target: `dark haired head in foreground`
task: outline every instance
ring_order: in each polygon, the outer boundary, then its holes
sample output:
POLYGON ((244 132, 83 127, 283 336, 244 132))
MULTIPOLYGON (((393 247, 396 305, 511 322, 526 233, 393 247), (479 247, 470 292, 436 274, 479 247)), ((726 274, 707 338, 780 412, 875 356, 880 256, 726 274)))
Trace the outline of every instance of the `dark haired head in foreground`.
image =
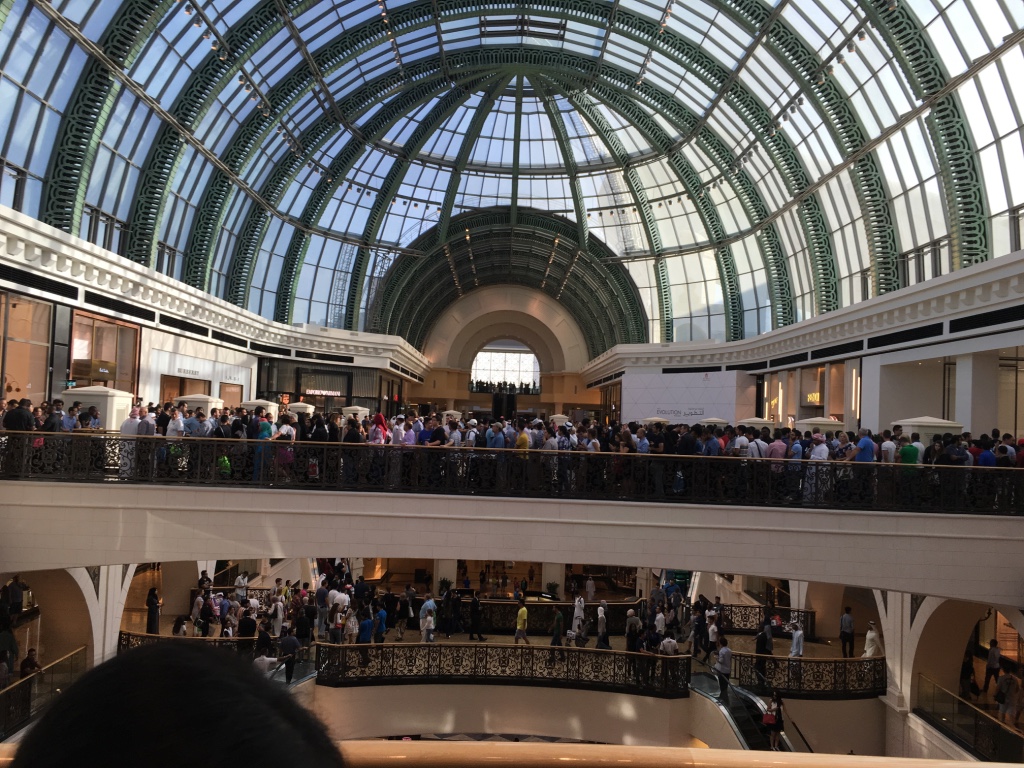
POLYGON ((12 768, 145 765, 149 768, 215 768, 225 765, 300 765, 304 768, 342 768, 342 758, 322 726, 283 689, 274 687, 230 651, 174 642, 150 645, 121 655, 90 671, 58 698, 19 746, 12 768))

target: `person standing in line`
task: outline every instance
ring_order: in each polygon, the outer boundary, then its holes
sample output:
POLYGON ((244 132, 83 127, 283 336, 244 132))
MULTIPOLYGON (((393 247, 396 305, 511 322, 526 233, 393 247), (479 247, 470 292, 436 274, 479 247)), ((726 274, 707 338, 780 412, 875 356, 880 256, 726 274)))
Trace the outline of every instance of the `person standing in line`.
POLYGON ((728 700, 729 696, 729 679, 731 675, 731 650, 728 646, 728 639, 725 637, 720 637, 718 642, 719 646, 717 653, 717 657, 713 669, 718 677, 720 688, 720 699, 728 700))
POLYGON ((584 617, 585 602, 582 595, 577 595, 574 601, 573 616, 571 626, 571 630, 576 633, 579 633, 584 617))
POLYGON ((840 620, 840 624, 839 631, 843 658, 853 658, 854 630, 854 621, 851 607, 847 606, 840 620))
POLYGON ((515 646, 519 644, 521 638, 526 645, 531 645, 527 636, 528 614, 525 604, 525 600, 521 598, 519 601, 519 608, 516 621, 516 629, 514 641, 515 646))
POLYGON ((989 643, 989 649, 986 664, 986 671, 983 690, 987 695, 990 680, 995 679, 998 686, 1001 664, 1001 652, 997 640, 993 638, 989 643))
POLYGON ((487 638, 483 636, 481 631, 482 613, 482 607, 477 590, 472 593, 472 598, 470 606, 470 626, 469 639, 473 640, 475 636, 478 641, 486 641, 487 638))
POLYGON ((284 635, 279 642, 279 654, 278 661, 283 660, 285 665, 286 684, 290 684, 293 677, 297 656, 300 651, 302 646, 300 641, 292 632, 292 627, 284 629, 284 635))
POLYGON ((596 586, 592 576, 588 576, 585 587, 587 598, 586 598, 588 602, 593 602, 596 592, 596 586))
POLYGON ((774 691, 768 703, 765 715, 765 724, 769 732, 770 740, 770 746, 772 751, 780 751, 780 738, 784 727, 783 720, 783 705, 781 697, 778 691, 774 691))
POLYGON ((150 588, 146 599, 147 617, 146 633, 152 635, 159 635, 159 630, 161 601, 156 587, 150 588))
POLYGON ((243 571, 236 579, 234 583, 236 597, 241 604, 247 601, 247 590, 249 578, 249 574, 248 571, 243 571))
POLYGON ((879 636, 874 621, 868 621, 868 628, 865 639, 865 647, 861 658, 869 658, 877 655, 881 655, 881 646, 879 640, 879 636))
POLYGON ((789 658, 802 658, 804 651, 804 633, 801 626, 798 622, 793 622, 792 627, 791 646, 789 654, 789 658))
POLYGON ((1012 727, 1016 719, 1018 701, 1021 691, 1021 685, 1019 680, 1012 672, 1008 672, 999 679, 996 688, 996 700, 998 704, 998 720, 1012 727))

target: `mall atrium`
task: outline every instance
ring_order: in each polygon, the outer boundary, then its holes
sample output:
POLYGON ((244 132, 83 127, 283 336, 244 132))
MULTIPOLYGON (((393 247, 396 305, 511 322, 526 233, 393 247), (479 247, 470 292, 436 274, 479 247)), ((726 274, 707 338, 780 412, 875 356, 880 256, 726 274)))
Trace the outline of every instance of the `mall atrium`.
MULTIPOLYGON (((0 585, 31 596, 14 622, 20 663, 30 642, 46 664, 79 650, 85 668, 109 659, 141 632, 146 588, 157 588, 164 602, 160 627, 190 610, 199 574, 251 574, 253 589, 272 588, 276 577, 317 584, 325 558, 343 560, 379 592, 471 582, 498 599, 498 572, 528 579, 527 596, 598 576, 597 599, 639 602, 685 571, 693 591, 737 609, 774 611, 815 618, 820 657, 836 657, 845 606, 854 607, 858 655, 870 619, 885 641, 872 684, 853 692, 836 669, 788 673, 791 715, 806 733, 785 742, 795 751, 957 760, 1024 760, 1024 737, 987 696, 973 699, 962 683, 995 639, 1008 677, 1024 662, 1024 483, 1009 469, 878 475, 802 474, 783 488, 766 467, 715 459, 725 475, 648 462, 640 474, 508 453, 435 460, 392 446, 376 474, 329 450, 292 465, 295 447, 251 455, 241 478, 237 456, 121 439, 133 407, 187 401, 189 411, 264 407, 272 417, 335 414, 394 417, 446 412, 464 432, 501 417, 574 423, 573 437, 643 421, 662 446, 678 424, 775 429, 826 433, 902 430, 922 446, 993 434, 1011 463, 1024 429, 1024 2, 1010 0, 0 0, 0 365, 4 401, 96 406, 89 433, 51 439, 0 432, 0 585), (812 696, 806 681, 832 675, 812 696)), ((413 722, 439 681, 393 688, 321 678, 295 694, 309 707, 388 708, 394 717, 324 723, 333 739, 426 736, 526 737, 679 748, 748 746, 735 715, 699 692, 696 654, 687 696, 665 701, 615 689, 557 690, 549 682, 444 684, 455 703, 413 722), (583 724, 567 711, 581 701, 602 714, 583 724)), ((391 754, 361 745, 347 757, 377 764, 391 754)), ((499 606, 488 607, 494 642, 503 640, 499 606)), ((755 620, 733 659, 754 651, 755 620)), ((754 680, 750 708, 768 701, 754 680)))

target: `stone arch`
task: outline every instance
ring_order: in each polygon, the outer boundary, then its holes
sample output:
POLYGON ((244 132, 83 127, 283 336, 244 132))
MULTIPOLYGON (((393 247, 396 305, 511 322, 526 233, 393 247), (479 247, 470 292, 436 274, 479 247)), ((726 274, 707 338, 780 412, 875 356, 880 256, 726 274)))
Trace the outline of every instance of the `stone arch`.
MULTIPOLYGON (((40 607, 40 661, 43 665, 50 663, 84 645, 87 649, 87 659, 95 659, 97 652, 92 608, 97 602, 96 588, 83 567, 69 570, 55 569, 21 574, 24 581, 30 585, 35 601, 40 607), (85 583, 73 574, 79 570, 85 578, 85 583)), ((28 648, 18 649, 22 659, 28 648)))
POLYGON ((959 673, 965 647, 977 622, 990 610, 990 606, 979 603, 926 597, 918 609, 910 628, 907 646, 911 652, 903 668, 911 673, 905 676, 901 686, 908 703, 916 703, 918 674, 923 674, 953 693, 958 691, 959 673))
POLYGON ((586 338, 575 320, 563 305, 543 291, 515 285, 493 285, 469 292, 446 308, 428 334, 424 347, 424 353, 435 368, 470 369, 474 354, 487 342, 503 338, 512 338, 526 344, 538 357, 542 373, 581 370, 589 360, 586 338))

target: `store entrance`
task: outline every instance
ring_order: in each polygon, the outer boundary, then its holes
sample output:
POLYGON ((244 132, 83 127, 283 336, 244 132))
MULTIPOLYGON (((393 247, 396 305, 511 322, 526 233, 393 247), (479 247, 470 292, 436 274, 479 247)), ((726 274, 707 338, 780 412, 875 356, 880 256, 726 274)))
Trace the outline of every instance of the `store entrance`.
POLYGON ((172 402, 176 404, 181 396, 188 394, 195 394, 210 395, 211 381, 174 376, 162 375, 160 382, 160 403, 172 402))

